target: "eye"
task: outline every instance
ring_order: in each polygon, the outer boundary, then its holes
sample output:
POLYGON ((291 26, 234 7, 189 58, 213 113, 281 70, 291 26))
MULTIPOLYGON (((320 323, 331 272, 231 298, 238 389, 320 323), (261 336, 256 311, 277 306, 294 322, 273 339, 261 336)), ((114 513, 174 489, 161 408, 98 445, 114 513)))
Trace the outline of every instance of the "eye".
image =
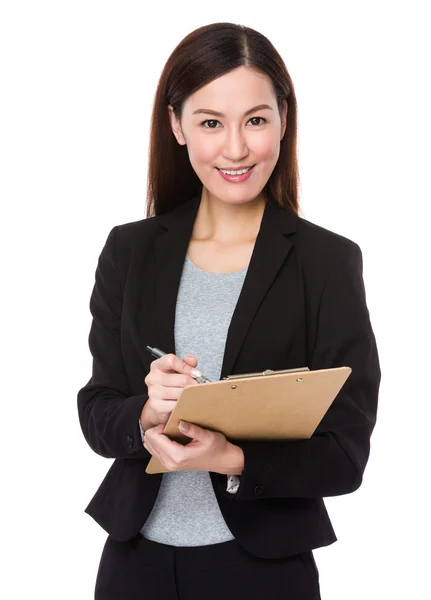
MULTIPOLYGON (((219 121, 212 119, 211 120, 207 120, 203 121, 200 125, 205 127, 205 124, 208 123, 219 123, 219 121)), ((217 127, 207 127, 206 128, 214 129, 217 127)))
MULTIPOLYGON (((214 129, 218 128, 219 127, 208 126, 207 128, 206 124, 215 123, 221 123, 217 120, 213 119, 209 120, 205 120, 199 124, 205 128, 214 129)), ((252 117, 249 121, 259 120, 262 121, 256 124, 254 125, 261 125, 267 122, 266 118, 260 117, 252 117)))
MULTIPOLYGON (((250 121, 255 120, 259 120, 259 119, 265 123, 266 123, 266 119, 262 117, 252 117, 250 120, 250 121)), ((257 123, 257 125, 260 125, 264 123, 262 123, 257 123)))

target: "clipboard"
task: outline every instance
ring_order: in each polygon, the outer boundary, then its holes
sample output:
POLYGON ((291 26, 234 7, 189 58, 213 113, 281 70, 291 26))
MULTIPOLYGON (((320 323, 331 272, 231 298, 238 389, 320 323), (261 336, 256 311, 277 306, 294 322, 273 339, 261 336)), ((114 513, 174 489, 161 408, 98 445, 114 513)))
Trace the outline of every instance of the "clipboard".
MULTIPOLYGON (((163 433, 173 440, 184 445, 193 441, 178 429, 179 420, 182 420, 196 424, 201 427, 223 433, 227 439, 266 440, 309 439, 333 402, 352 371, 350 366, 309 371, 307 367, 277 371, 268 370, 261 372, 236 375, 231 375, 219 381, 187 386, 183 390, 165 426, 163 433)), ((146 473, 151 474, 169 472, 154 455, 147 464, 146 473)))

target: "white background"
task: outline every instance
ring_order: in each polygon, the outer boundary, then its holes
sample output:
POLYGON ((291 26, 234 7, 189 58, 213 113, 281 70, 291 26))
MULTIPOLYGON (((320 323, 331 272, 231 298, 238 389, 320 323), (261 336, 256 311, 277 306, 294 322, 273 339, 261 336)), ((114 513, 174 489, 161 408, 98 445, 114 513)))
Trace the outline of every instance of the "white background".
POLYGON ((0 12, 0 130, 3 359, 2 364, 2 571, 0 596, 6 600, 29 598, 91 600, 105 533, 84 511, 112 462, 93 453, 85 441, 78 423, 76 393, 91 377, 91 357, 87 344, 91 318, 88 305, 98 256, 112 226, 144 218, 148 134, 151 108, 158 78, 170 53, 186 34, 198 27, 215 21, 229 21, 254 27, 270 39, 284 59, 295 86, 298 104, 302 217, 357 241, 362 248, 368 305, 380 355, 382 374, 378 421, 372 438, 371 455, 361 488, 352 495, 325 499, 339 541, 331 546, 315 550, 323 600, 380 600, 384 598, 425 598, 429 592, 430 499, 426 492, 430 469, 428 433, 430 386, 424 381, 430 365, 429 278, 430 127, 429 34, 424 2, 311 2, 304 0, 277 2, 161 3, 93 1, 20 2, 2 1, 0 12))

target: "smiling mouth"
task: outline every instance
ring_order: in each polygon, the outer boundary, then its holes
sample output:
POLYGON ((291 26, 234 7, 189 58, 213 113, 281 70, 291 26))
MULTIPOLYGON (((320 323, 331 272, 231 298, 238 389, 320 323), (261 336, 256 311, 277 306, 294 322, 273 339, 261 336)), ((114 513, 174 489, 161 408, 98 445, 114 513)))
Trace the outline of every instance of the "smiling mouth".
POLYGON ((235 172, 244 170, 245 169, 251 170, 255 166, 256 166, 254 163, 254 165, 241 167, 239 168, 234 169, 232 168, 220 168, 216 167, 217 170, 222 171, 231 171, 235 172))

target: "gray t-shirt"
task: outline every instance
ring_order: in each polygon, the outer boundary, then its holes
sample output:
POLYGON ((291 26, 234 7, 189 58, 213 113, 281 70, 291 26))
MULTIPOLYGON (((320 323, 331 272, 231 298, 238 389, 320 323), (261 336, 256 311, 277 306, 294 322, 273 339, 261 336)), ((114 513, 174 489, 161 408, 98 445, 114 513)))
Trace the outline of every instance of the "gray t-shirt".
MULTIPOLYGON (((248 269, 227 273, 216 273, 205 271, 199 268, 186 256, 177 298, 175 322, 175 354, 181 358, 186 354, 192 354, 198 358, 197 369, 201 370, 212 382, 220 380, 221 371, 228 328, 248 269)), ((213 488, 209 473, 205 471, 177 471, 164 473, 158 495, 152 511, 140 532, 145 538, 161 543, 176 546, 199 546, 224 542, 234 538, 221 513, 213 488)))

